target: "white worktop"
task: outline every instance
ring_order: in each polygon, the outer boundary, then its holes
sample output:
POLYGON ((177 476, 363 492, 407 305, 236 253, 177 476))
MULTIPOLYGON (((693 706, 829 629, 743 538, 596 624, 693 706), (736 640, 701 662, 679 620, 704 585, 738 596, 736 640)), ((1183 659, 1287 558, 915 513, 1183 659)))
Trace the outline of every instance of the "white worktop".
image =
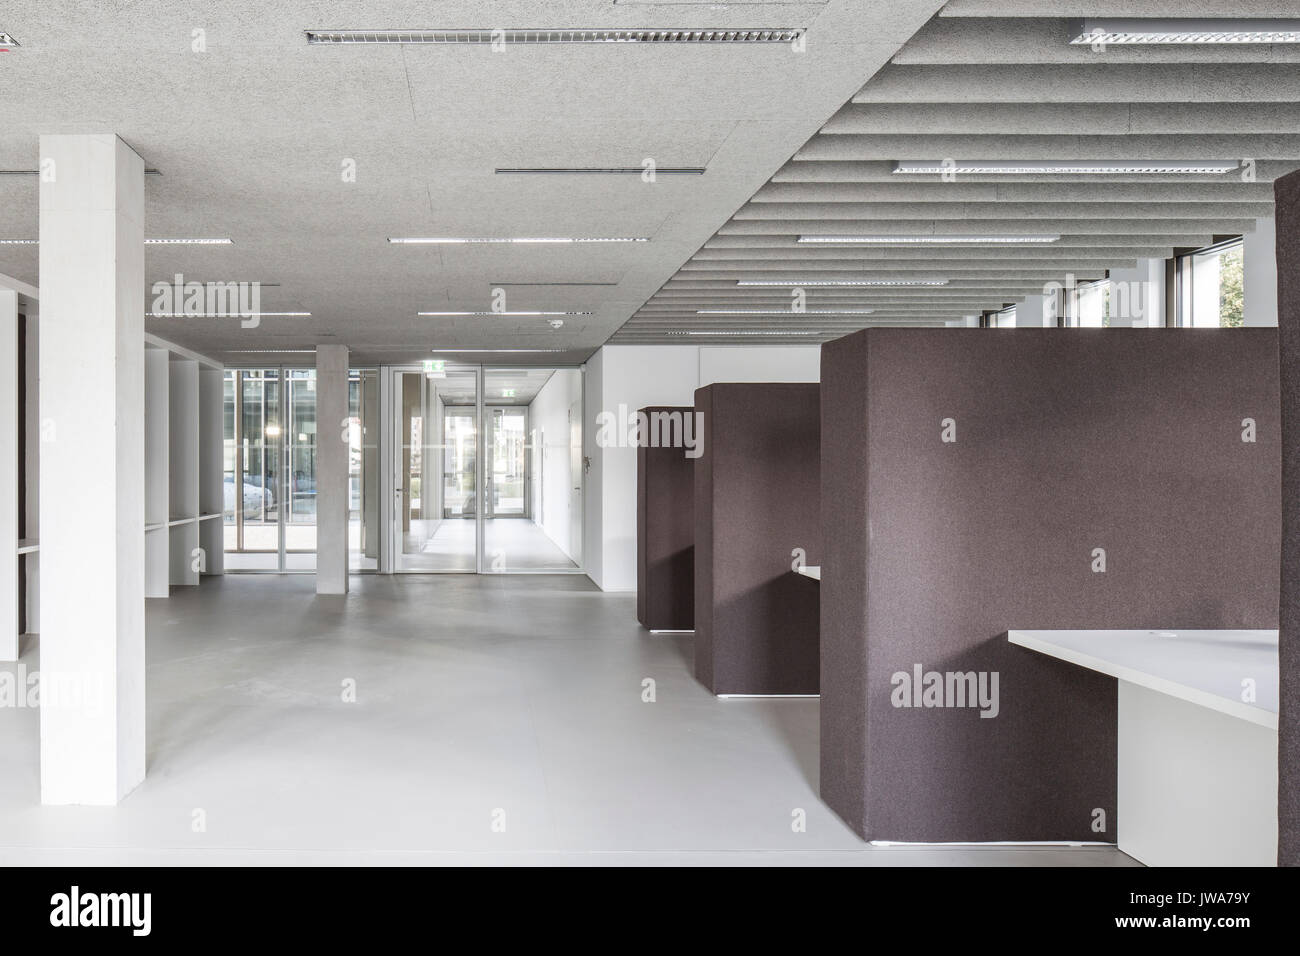
POLYGON ((1279 695, 1278 630, 1012 630, 1007 633, 1010 642, 1125 681, 1276 730, 1279 695), (1247 677, 1255 681, 1255 703, 1242 702, 1243 682, 1247 677))

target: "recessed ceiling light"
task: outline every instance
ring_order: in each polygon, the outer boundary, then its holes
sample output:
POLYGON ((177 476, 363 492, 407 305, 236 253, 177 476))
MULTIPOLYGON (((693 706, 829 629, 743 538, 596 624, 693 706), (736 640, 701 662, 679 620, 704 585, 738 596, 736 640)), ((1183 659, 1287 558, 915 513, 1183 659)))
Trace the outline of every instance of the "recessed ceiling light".
POLYGON ((777 28, 721 29, 489 29, 417 30, 305 30, 308 44, 474 44, 488 45, 511 44, 535 45, 541 44, 606 43, 641 44, 790 43, 804 35, 804 28, 777 28))
POLYGON ((743 280, 737 280, 737 286, 790 287, 808 286, 815 287, 833 286, 838 287, 915 286, 943 286, 948 284, 949 279, 879 279, 857 280, 829 280, 823 279, 801 280, 743 280))
POLYGON ((1086 18, 1070 22, 1070 44, 1138 45, 1163 44, 1300 43, 1300 21, 1289 19, 1135 19, 1086 18))
POLYGON ((1059 241, 1060 235, 953 235, 923 234, 921 235, 874 235, 852 236, 799 236, 797 242, 847 245, 866 244, 905 244, 922 243, 945 244, 998 244, 1049 243, 1059 241))
POLYGON ((500 312, 488 311, 424 311, 416 313, 418 316, 429 317, 491 316, 518 317, 530 316, 534 317, 543 316, 591 316, 592 312, 572 311, 504 311, 500 312))
POLYGON ((233 240, 227 237, 215 238, 146 238, 143 243, 153 245, 233 245, 233 240))
POLYGON ((650 239, 643 237, 390 237, 387 241, 391 244, 534 244, 541 243, 546 244, 646 242, 650 239))
POLYGON ((691 330, 689 331, 668 331, 664 333, 669 336, 811 336, 827 334, 821 330, 691 330))
POLYGON ((227 354, 314 354, 317 349, 228 349, 223 351, 227 354))
POLYGON ((663 166, 649 167, 637 166, 633 167, 544 167, 522 168, 497 168, 493 171, 498 175, 641 175, 651 170, 655 175, 702 175, 707 171, 702 167, 675 167, 663 166))
POLYGON ((1240 163, 1235 161, 1184 162, 1164 161, 954 161, 899 161, 894 163, 893 174, 941 174, 948 173, 1004 175, 1073 174, 1221 174, 1240 168, 1240 163))
POLYGON ((6 33, 0 33, 0 52, 5 52, 19 46, 18 42, 10 35, 6 33))
POLYGON ((39 240, 33 239, 0 239, 0 245, 35 245, 39 244, 39 240))
POLYGON ((554 353, 567 351, 566 349, 550 348, 529 349, 525 348, 460 348, 456 349, 431 349, 434 354, 497 353, 554 353))
POLYGON ((236 312, 200 313, 166 312, 150 311, 147 315, 157 318, 241 318, 264 317, 310 317, 313 313, 306 311, 261 311, 245 313, 236 312))
POLYGON ((868 309, 808 309, 801 312, 790 310, 752 309, 737 309, 735 310, 696 310, 695 314, 700 315, 781 315, 785 316, 794 315, 864 315, 871 314, 876 310, 868 309))

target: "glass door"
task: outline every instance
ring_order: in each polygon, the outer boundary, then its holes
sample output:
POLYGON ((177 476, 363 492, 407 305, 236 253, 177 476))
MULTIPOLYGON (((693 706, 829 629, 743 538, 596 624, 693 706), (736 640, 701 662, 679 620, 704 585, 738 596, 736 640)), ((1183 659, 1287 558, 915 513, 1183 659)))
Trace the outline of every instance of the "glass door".
POLYGON ((480 399, 479 370, 475 367, 451 367, 439 362, 420 370, 393 369, 392 376, 394 442, 393 571, 477 572, 479 544, 479 429, 480 399))

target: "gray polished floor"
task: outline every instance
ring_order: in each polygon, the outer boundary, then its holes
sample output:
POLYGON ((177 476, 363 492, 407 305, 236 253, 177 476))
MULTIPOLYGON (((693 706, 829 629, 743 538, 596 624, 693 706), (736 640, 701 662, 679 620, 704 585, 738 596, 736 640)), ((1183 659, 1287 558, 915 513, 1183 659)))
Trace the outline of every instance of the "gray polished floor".
MULTIPOLYGON (((360 576, 346 597, 317 597, 312 576, 229 576, 148 604, 149 771, 146 781, 117 808, 51 808, 39 806, 38 714, 28 707, 0 709, 0 863, 703 863, 873 865, 1126 865, 1133 861, 1109 847, 873 847, 865 845, 817 798, 817 700, 717 700, 692 679, 690 635, 649 635, 636 625, 633 595, 599 593, 584 576, 360 576), (807 832, 794 832, 791 822, 796 811, 806 812, 807 832), (654 681, 654 703, 643 702, 645 681, 654 681)), ((28 673, 40 666, 34 646, 20 662, 28 673)))

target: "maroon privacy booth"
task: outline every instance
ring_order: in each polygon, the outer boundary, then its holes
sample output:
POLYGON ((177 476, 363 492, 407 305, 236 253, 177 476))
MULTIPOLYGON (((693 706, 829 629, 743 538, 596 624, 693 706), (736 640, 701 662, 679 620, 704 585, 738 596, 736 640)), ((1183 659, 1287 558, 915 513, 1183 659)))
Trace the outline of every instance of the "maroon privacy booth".
POLYGON ((718 383, 696 390, 695 407, 703 422, 703 455, 695 462, 695 675, 715 695, 817 694, 818 690, 818 583, 791 570, 797 559, 816 566, 821 554, 819 499, 819 386, 815 384, 763 383, 756 384, 718 383))
POLYGON ((700 449, 695 445, 694 409, 690 407, 660 406, 641 409, 639 414, 648 427, 639 436, 637 454, 637 617, 642 626, 651 630, 690 630, 694 628, 694 461, 700 449))
POLYGON ((1277 334, 1272 330, 1023 329, 1007 330, 870 329, 827 344, 822 349, 822 510, 826 537, 821 588, 821 795, 865 839, 903 841, 1115 841, 1117 683, 1109 677, 1007 643, 1010 628, 1272 628, 1277 627, 1280 529, 1277 334), (917 672, 979 676, 966 701, 939 696, 940 706, 919 705, 917 672), (975 699, 996 677, 998 693, 988 707, 975 699), (1242 441, 1246 418, 1255 421, 1256 442, 1242 441), (1097 807, 1105 811, 1106 831, 1091 829, 1097 807), (1105 549, 1105 571, 1097 571, 1096 549, 1105 549))

